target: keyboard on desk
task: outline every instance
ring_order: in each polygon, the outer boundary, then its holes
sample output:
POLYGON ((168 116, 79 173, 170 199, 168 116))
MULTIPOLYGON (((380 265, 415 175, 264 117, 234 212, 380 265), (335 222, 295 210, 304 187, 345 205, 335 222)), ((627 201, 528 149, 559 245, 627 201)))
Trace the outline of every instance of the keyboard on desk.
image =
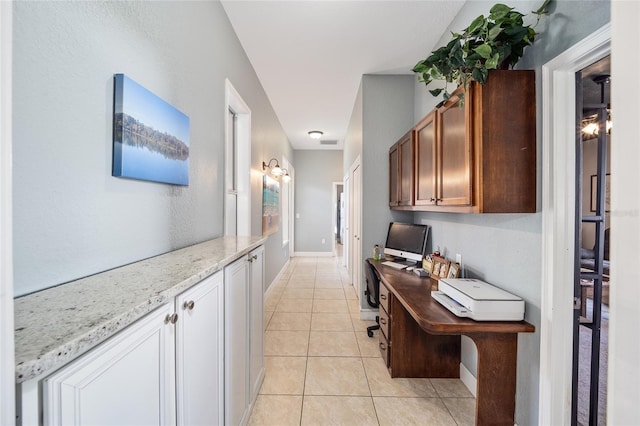
POLYGON ((385 261, 381 263, 384 265, 389 266, 396 269, 404 269, 408 267, 408 265, 407 264, 399 263, 391 261, 385 261))

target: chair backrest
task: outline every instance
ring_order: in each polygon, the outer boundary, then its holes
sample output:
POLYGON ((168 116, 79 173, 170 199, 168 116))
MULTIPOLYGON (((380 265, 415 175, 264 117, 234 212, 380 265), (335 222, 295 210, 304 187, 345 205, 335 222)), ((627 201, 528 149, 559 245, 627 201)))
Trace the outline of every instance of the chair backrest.
POLYGON ((367 303, 372 307, 378 307, 379 299, 379 291, 380 279, 374 267, 367 258, 365 260, 365 279, 367 284, 367 288, 365 294, 367 297, 367 303))

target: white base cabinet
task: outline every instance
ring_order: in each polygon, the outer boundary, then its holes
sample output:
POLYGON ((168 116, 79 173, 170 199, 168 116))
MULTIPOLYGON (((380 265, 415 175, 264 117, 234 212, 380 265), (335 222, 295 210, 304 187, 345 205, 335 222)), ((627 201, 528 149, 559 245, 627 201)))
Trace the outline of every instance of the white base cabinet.
POLYGON ((223 423, 223 273, 218 272, 175 298, 175 303, 166 305, 149 314, 85 355, 43 380, 43 419, 45 425, 214 425, 223 423))
POLYGON ((173 313, 173 306, 166 305, 148 315, 92 351, 45 379, 43 386, 44 410, 44 425, 175 425, 174 362, 174 327, 164 323, 167 316, 173 313))
POLYGON ((176 298, 176 312, 183 312, 176 324, 176 350, 177 424, 186 426, 205 425, 221 425, 223 421, 223 400, 224 396, 223 381, 223 338, 224 334, 223 273, 219 272, 196 286, 186 291, 176 298))
POLYGON ((263 306, 264 284, 264 248, 261 246, 225 268, 225 424, 234 426, 246 424, 264 377, 264 321, 263 306))

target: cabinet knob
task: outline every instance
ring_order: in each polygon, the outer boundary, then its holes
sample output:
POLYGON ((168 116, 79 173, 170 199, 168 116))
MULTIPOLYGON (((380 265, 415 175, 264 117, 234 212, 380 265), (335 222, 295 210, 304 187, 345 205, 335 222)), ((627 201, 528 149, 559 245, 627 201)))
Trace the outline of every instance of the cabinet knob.
POLYGON ((195 305, 195 302, 192 300, 188 301, 185 301, 183 305, 183 309, 188 310, 193 310, 195 305))
POLYGON ((175 324, 178 320, 178 314, 176 313, 172 313, 174 314, 167 314, 167 316, 165 318, 165 324, 170 324, 168 323, 175 324))
POLYGON ((386 320, 385 320, 382 318, 379 319, 380 324, 385 325, 386 325, 386 320))
POLYGON ((386 345, 384 343, 380 342, 379 345, 380 349, 382 350, 386 350, 386 345))
POLYGON ((384 300, 388 299, 387 298, 386 294, 380 294, 379 297, 380 299, 384 300))

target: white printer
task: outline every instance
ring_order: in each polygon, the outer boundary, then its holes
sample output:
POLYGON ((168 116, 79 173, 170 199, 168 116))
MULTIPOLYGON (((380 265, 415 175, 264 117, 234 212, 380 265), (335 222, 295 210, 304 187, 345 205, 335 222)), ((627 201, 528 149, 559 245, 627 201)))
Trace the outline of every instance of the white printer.
POLYGON ((520 321, 524 319, 524 302, 521 298, 480 280, 479 279, 439 279, 439 291, 432 292, 432 297, 450 311, 460 317, 467 317, 479 321, 520 321))

